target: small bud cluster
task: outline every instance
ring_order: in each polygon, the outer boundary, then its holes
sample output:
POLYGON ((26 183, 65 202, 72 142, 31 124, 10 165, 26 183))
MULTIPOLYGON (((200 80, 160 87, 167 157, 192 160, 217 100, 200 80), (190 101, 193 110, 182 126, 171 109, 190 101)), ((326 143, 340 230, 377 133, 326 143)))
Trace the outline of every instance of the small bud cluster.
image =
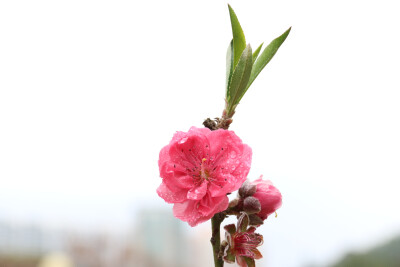
POLYGON ((226 234, 226 240, 222 241, 220 254, 226 262, 231 263, 237 262, 241 267, 251 266, 255 266, 254 260, 262 257, 261 253, 256 248, 262 244, 263 239, 262 235, 255 233, 256 228, 263 224, 264 220, 272 213, 281 206, 282 198, 280 193, 269 180, 263 181, 261 177, 253 182, 246 180, 238 190, 238 197, 232 200, 229 204, 229 208, 226 213, 237 215, 238 219, 237 229, 233 224, 225 226, 226 234))
POLYGON ((260 177, 257 181, 251 182, 248 180, 245 181, 238 191, 238 197, 230 202, 229 206, 231 212, 238 215, 242 211, 246 213, 249 217, 249 224, 255 226, 262 225, 264 220, 272 213, 281 206, 282 201, 282 197, 279 191, 274 187, 270 181, 265 181, 260 177))

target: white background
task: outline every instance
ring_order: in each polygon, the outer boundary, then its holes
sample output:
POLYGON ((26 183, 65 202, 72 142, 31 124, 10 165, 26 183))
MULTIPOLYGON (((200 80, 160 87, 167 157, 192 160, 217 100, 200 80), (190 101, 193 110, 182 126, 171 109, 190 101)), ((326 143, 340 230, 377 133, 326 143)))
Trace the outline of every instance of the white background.
MULTIPOLYGON (((0 219, 12 221, 31 221, 54 226, 119 229, 130 224, 135 210, 151 207, 170 207, 157 197, 155 190, 160 183, 157 164, 159 150, 167 144, 176 130, 186 131, 193 125, 199 127, 205 118, 220 116, 224 104, 225 66, 225 52, 231 37, 227 1, 74 1, 0 1, 0 219)), ((332 261, 350 249, 365 249, 400 234, 399 192, 400 182, 400 82, 399 77, 400 47, 398 1, 288 1, 244 1, 232 0, 231 4, 238 16, 247 38, 254 49, 262 42, 266 44, 292 26, 292 31, 274 58, 253 84, 237 109, 231 129, 253 148, 253 162, 249 178, 253 180, 262 174, 273 181, 283 194, 283 204, 277 219, 271 217, 261 231, 265 237, 265 244, 261 250, 269 267, 293 267, 312 262, 322 263, 332 261)))

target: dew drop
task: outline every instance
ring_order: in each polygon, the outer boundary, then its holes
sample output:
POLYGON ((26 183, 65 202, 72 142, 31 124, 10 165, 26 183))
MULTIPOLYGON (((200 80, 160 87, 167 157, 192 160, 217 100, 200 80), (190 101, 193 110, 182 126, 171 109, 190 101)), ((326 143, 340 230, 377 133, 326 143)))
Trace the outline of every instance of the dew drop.
POLYGON ((178 143, 178 144, 182 144, 186 142, 188 138, 189 137, 185 137, 181 139, 178 143))

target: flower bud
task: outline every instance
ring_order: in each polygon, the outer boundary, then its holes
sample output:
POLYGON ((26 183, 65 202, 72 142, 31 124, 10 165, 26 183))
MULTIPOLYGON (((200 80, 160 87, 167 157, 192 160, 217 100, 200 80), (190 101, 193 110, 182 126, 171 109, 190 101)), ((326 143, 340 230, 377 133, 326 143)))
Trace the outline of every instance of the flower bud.
POLYGON ((261 210, 261 206, 260 202, 257 198, 250 196, 244 199, 243 205, 243 209, 247 214, 251 214, 260 212, 261 210))
POLYGON ((277 209, 281 207, 282 203, 282 196, 278 189, 274 187, 271 181, 267 180, 262 180, 262 175, 261 177, 250 184, 256 185, 256 192, 251 196, 259 200, 261 207, 261 211, 255 214, 261 218, 261 220, 265 220, 270 214, 274 213, 277 209))
POLYGON ((253 184, 248 181, 250 180, 246 180, 239 189, 239 191, 238 192, 240 197, 244 198, 250 196, 252 196, 256 191, 256 185, 253 184))

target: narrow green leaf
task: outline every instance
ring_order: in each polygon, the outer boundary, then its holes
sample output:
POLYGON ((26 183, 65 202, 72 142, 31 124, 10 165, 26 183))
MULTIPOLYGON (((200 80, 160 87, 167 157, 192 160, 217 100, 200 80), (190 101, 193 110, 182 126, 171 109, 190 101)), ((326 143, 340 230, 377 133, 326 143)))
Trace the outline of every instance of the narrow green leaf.
POLYGON ((245 92, 249 88, 258 75, 274 56, 279 48, 285 40, 287 37, 291 29, 291 27, 280 36, 273 40, 264 50, 261 54, 256 61, 253 66, 252 72, 247 86, 245 92))
POLYGON ((227 50, 226 59, 226 99, 228 100, 229 97, 228 92, 229 87, 233 71, 233 38, 227 50))
POLYGON ((244 50, 246 46, 246 42, 244 34, 240 24, 237 17, 235 13, 229 4, 228 5, 232 29, 233 37, 233 41, 234 61, 234 70, 238 63, 242 53, 244 50))
POLYGON ((263 45, 263 43, 261 43, 261 44, 253 53, 253 64, 254 64, 260 52, 263 45))
POLYGON ((236 67, 233 72, 232 77, 228 91, 229 98, 227 99, 230 110, 227 112, 233 111, 235 105, 237 105, 240 99, 244 93, 244 91, 249 81, 250 76, 252 68, 252 50, 250 44, 244 49, 242 54, 236 67))

